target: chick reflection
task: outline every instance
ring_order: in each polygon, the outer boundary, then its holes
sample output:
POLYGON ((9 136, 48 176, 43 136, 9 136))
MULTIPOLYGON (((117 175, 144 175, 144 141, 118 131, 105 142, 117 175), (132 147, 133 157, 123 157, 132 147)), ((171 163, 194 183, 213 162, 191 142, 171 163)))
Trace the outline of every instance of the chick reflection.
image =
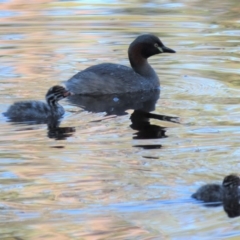
MULTIPOLYGON (((132 125, 131 123, 130 127, 135 130, 139 130, 134 135, 133 139, 154 139, 165 138, 167 137, 166 132, 166 128, 162 127, 163 126, 154 125, 150 123, 150 119, 156 119, 164 121, 168 121, 176 123, 178 123, 178 118, 166 116, 164 115, 155 114, 147 112, 140 110, 135 110, 131 115, 130 120, 131 118, 132 125)), ((163 146, 159 144, 152 144, 150 145, 134 145, 134 147, 141 147, 145 149, 155 149, 160 148, 163 146)))
POLYGON ((76 130, 75 127, 59 127, 58 125, 54 126, 52 125, 48 125, 48 136, 49 138, 53 138, 57 140, 64 140, 69 137, 73 135, 73 134, 76 130))
MULTIPOLYGON (((47 123, 48 128, 47 135, 49 138, 53 138, 57 140, 63 140, 73 135, 73 134, 76 130, 75 127, 59 127, 60 123, 60 120, 56 119, 49 119, 47 123)), ((29 125, 16 131, 27 131, 34 130, 36 129, 36 125, 41 124, 44 122, 30 121, 22 123, 13 123, 16 124, 25 124, 29 125)), ((45 121, 44 123, 46 123, 45 121)))

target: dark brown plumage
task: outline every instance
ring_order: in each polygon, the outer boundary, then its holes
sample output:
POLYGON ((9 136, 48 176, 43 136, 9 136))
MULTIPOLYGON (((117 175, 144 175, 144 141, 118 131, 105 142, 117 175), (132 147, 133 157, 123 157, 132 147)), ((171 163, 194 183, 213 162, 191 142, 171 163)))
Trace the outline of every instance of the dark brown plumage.
POLYGON ((146 34, 138 37, 131 43, 128 50, 128 54, 131 67, 110 63, 105 63, 92 66, 78 73, 68 80, 66 83, 67 88, 74 93, 85 95, 96 95, 121 93, 145 91, 149 90, 158 89, 160 85, 158 76, 147 60, 151 56, 162 53, 175 53, 175 51, 163 45, 159 38, 151 34, 146 34))
POLYGON ((240 179, 237 175, 233 174, 232 174, 225 177, 221 185, 219 184, 207 184, 199 188, 196 193, 193 194, 192 197, 198 200, 200 200, 207 203, 208 202, 221 202, 228 201, 237 196, 238 198, 240 195, 239 187, 240 185, 240 179))

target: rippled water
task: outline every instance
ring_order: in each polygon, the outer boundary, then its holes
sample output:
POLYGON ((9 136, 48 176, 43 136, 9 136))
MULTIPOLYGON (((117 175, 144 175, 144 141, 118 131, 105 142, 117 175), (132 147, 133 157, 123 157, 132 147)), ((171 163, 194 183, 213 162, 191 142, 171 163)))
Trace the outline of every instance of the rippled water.
POLYGON ((193 201, 189 196, 202 184, 208 182, 221 182, 224 176, 239 170, 240 78, 240 35, 239 0, 231 0, 222 2, 197 0, 161 1, 63 1, 40 0, 28 3, 22 0, 2 0, 0 4, 0 62, 1 82, 0 109, 3 113, 10 104, 17 100, 30 99, 43 99, 48 88, 56 84, 63 83, 79 70, 100 62, 113 62, 128 65, 127 52, 128 45, 137 36, 143 33, 155 33, 167 46, 176 50, 176 54, 165 54, 152 57, 150 61, 161 78, 161 95, 159 100, 154 104, 158 97, 145 100, 145 96, 138 96, 129 100, 131 104, 123 107, 116 104, 106 106, 110 99, 82 99, 87 106, 85 110, 68 101, 62 101, 67 112, 59 129, 53 131, 43 124, 38 125, 16 124, 10 123, 1 115, 0 206, 0 231, 1 239, 67 239, 202 239, 240 239, 239 218, 228 218, 222 207, 207 208, 193 201), (140 130, 131 122, 134 104, 155 109, 154 113, 180 118, 180 124, 150 119, 153 126, 140 130))

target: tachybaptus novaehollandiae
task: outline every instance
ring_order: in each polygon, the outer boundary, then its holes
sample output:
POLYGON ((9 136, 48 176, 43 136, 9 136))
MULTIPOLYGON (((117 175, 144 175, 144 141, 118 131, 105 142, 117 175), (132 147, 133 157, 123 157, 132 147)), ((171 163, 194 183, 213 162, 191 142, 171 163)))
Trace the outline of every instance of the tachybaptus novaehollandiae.
POLYGON ((78 73, 68 80, 66 83, 67 88, 74 93, 78 94, 93 95, 111 94, 144 91, 158 89, 160 85, 159 79, 156 73, 147 60, 151 56, 162 53, 175 53, 175 51, 163 45, 159 38, 151 34, 147 34, 137 37, 130 45, 128 51, 129 60, 132 68, 122 65, 110 63, 105 63, 92 66, 78 73))
POLYGON ((14 121, 34 121, 41 120, 43 121, 52 118, 58 119, 62 117, 64 113, 65 112, 63 107, 62 106, 58 104, 58 101, 72 94, 62 86, 52 86, 48 91, 46 95, 46 103, 39 101, 25 101, 17 102, 10 106, 6 112, 4 114, 5 116, 14 121))
POLYGON ((198 200, 200 200, 204 202, 222 202, 227 199, 229 200, 232 197, 236 195, 240 195, 239 187, 240 185, 240 179, 237 175, 233 174, 232 174, 225 177, 222 183, 222 185, 218 184, 207 184, 199 188, 196 193, 193 194, 192 197, 198 200))

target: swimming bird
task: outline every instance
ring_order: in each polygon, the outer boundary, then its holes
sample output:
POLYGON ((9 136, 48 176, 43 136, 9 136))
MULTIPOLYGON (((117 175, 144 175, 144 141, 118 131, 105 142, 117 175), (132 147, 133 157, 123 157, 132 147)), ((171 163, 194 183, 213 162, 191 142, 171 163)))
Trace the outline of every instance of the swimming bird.
POLYGON ((128 51, 128 56, 131 66, 129 67, 123 65, 111 63, 104 63, 88 67, 87 69, 79 72, 68 80, 66 83, 67 88, 75 94, 88 95, 119 94, 120 93, 135 92, 159 89, 160 85, 159 77, 157 75, 155 71, 150 65, 147 60, 151 56, 162 53, 175 53, 175 51, 165 46, 157 36, 150 34, 145 34, 137 37, 130 45, 128 51))
POLYGON ((42 122, 53 119, 59 119, 63 116, 65 112, 64 109, 58 102, 62 99, 71 95, 71 92, 65 89, 64 87, 56 85, 56 86, 51 87, 48 91, 45 97, 46 99, 46 103, 41 101, 24 101, 16 102, 8 108, 8 110, 3 114, 11 120, 16 122, 31 121, 40 121, 42 122))
POLYGON ((192 197, 198 200, 200 200, 204 202, 222 202, 231 200, 231 198, 235 197, 237 194, 240 198, 240 193, 239 189, 240 183, 240 177, 234 174, 230 174, 223 179, 222 185, 218 184, 207 184, 200 187, 197 191, 197 192, 192 195, 192 197))

